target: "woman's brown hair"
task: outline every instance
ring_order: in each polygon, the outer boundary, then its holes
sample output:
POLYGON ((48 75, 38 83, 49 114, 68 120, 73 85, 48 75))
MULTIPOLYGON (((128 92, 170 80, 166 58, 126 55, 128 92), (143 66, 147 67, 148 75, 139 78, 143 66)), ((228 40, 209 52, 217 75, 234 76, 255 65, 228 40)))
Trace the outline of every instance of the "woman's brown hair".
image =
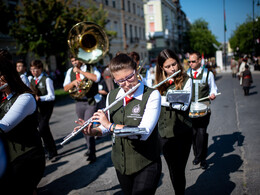
MULTIPOLYGON (((157 84, 166 79, 166 74, 163 70, 163 65, 166 60, 170 58, 175 59, 177 63, 178 69, 182 71, 176 76, 174 78, 175 89, 177 90, 182 88, 182 86, 184 79, 188 76, 185 72, 184 74, 184 69, 182 65, 181 64, 179 57, 176 54, 176 53, 171 50, 167 49, 163 49, 159 54, 157 58, 156 68, 155 83, 157 84)), ((159 92, 162 94, 166 91, 169 86, 169 83, 165 83, 158 87, 159 92)))
POLYGON ((137 66, 133 59, 131 57, 124 53, 121 53, 117 55, 110 61, 109 66, 109 68, 111 73, 124 69, 132 69, 136 70, 137 66))

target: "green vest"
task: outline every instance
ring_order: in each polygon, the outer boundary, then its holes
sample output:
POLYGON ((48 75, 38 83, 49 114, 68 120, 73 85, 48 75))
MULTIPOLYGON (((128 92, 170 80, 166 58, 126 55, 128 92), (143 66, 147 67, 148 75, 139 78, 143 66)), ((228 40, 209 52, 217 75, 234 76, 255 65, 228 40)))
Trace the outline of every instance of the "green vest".
MULTIPOLYGON (((205 97, 207 97, 209 95, 209 91, 208 78, 209 72, 207 68, 203 68, 202 72, 201 73, 196 79, 194 78, 193 78, 191 69, 188 70, 189 74, 190 77, 194 79, 193 80, 192 102, 195 102, 196 86, 196 82, 198 85, 198 99, 205 97)), ((203 100, 205 101, 200 101, 206 103, 208 106, 210 102, 209 100, 203 100)))
MULTIPOLYGON (((90 89, 86 95, 85 97, 86 97, 89 104, 90 105, 94 105, 96 104, 94 96, 98 93, 98 83, 97 83, 93 81, 92 85, 90 89)), ((72 71, 71 72, 70 76, 71 80, 72 81, 76 80, 76 73, 72 71)), ((91 69, 91 65, 87 65, 87 71, 85 72, 89 72, 91 73, 93 72, 89 69, 91 69)), ((87 82, 87 80, 89 79, 85 78, 87 82)))
MULTIPOLYGON (((146 166, 153 162, 160 157, 160 149, 158 137, 158 131, 157 124, 152 133, 146 141, 142 141, 138 139, 121 138, 117 137, 115 139, 115 143, 112 147, 112 160, 115 167, 122 174, 130 175, 137 172, 142 169, 146 166)), ((132 99, 124 108, 123 104, 123 100, 110 109, 110 120, 112 123, 125 125, 132 126, 138 126, 140 123, 149 97, 153 90, 145 85, 142 101, 136 99, 132 99)), ((111 91, 109 95, 109 104, 111 104, 115 99, 119 91, 119 88, 111 91)))
POLYGON ((43 75, 41 79, 38 82, 36 86, 35 81, 35 80, 33 77, 31 80, 31 86, 33 90, 36 94, 36 95, 41 96, 47 95, 48 93, 46 84, 46 80, 48 77, 44 75, 43 75))
MULTIPOLYGON (((192 126, 191 120, 189 117, 189 108, 185 111, 176 110, 171 107, 162 106, 160 115, 158 123, 158 127, 159 133, 162 138, 170 138, 176 136, 176 135, 184 133, 191 130, 192 126)), ((165 91, 163 95, 167 95, 166 94, 169 89, 173 89, 175 86, 174 84, 169 86, 169 88, 165 91)), ((190 77, 186 77, 183 83, 182 88, 184 87, 189 78, 190 77)))
MULTIPOLYGON (((0 131, 4 139, 7 143, 8 156, 9 162, 12 162, 17 158, 36 148, 42 148, 43 151, 41 139, 39 133, 37 129, 38 124, 37 119, 37 114, 35 111, 34 113, 28 116, 24 119, 10 131, 6 133, 7 132, 0 131)), ((2 104, 1 102, 0 111, 0 118, 2 119, 6 113, 7 113, 18 97, 18 95, 14 94, 9 100, 5 100, 2 104)))

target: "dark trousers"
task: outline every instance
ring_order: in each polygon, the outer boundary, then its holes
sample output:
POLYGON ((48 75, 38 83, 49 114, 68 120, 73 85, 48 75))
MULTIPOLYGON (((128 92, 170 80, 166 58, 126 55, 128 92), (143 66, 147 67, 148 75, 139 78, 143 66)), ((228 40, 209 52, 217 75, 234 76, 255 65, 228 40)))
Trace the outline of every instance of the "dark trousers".
POLYGON ((209 112, 206 116, 192 119, 193 131, 193 150, 195 158, 196 159, 200 161, 205 161, 207 156, 208 146, 208 140, 207 127, 209 123, 211 114, 209 112))
MULTIPOLYGON (((96 104, 94 105, 88 105, 90 104, 86 101, 80 101, 76 102, 76 113, 79 119, 80 118, 86 120, 87 120, 92 117, 95 112, 96 112, 97 108, 96 104)), ((86 144, 88 148, 89 154, 89 156, 95 156, 96 151, 95 146, 95 138, 94 136, 90 136, 83 134, 86 140, 86 144)))
POLYGON ((39 183, 44 173, 45 167, 45 156, 44 151, 42 145, 41 147, 35 148, 22 155, 17 158, 7 166, 7 169, 4 176, 0 179, 0 195, 4 195, 25 194, 32 195, 34 190, 36 190, 37 186, 39 183))
POLYGON ((244 93, 245 96, 249 95, 249 91, 250 87, 243 87, 244 93))
POLYGON ((57 151, 55 142, 52 135, 49 124, 49 121, 52 114, 54 105, 54 101, 48 101, 50 102, 45 101, 47 102, 39 102, 37 103, 39 111, 38 113, 39 127, 40 136, 42 137, 44 144, 46 150, 50 156, 55 155, 57 155, 57 151))
POLYGON ((185 193, 186 182, 185 171, 186 166, 190 152, 192 141, 192 131, 190 128, 190 131, 188 131, 182 134, 176 135, 175 137, 169 138, 161 138, 162 149, 164 157, 167 163, 169 171, 172 184, 176 195, 184 195, 185 193))
POLYGON ((138 172, 131 175, 125 175, 116 170, 117 176, 121 187, 123 191, 124 195, 154 195, 157 188, 161 174, 162 168, 161 158, 158 158, 158 160, 150 164, 138 172))

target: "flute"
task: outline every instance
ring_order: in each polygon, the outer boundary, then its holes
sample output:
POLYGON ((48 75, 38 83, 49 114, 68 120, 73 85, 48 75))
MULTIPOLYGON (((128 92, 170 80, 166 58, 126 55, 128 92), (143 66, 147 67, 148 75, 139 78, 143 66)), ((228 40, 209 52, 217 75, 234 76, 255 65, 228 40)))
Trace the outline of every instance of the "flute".
POLYGON ((182 71, 180 70, 179 70, 173 74, 165 79, 165 80, 162 81, 156 85, 152 86, 152 88, 156 88, 163 84, 163 83, 167 81, 178 74, 178 73, 182 71))
MULTIPOLYGON (((85 122, 78 130, 74 131, 73 131, 67 136, 66 136, 60 144, 61 145, 65 144, 67 142, 80 132, 89 125, 92 121, 92 119, 91 118, 86 121, 85 122)), ((107 111, 128 95, 133 92, 139 87, 141 83, 138 83, 137 85, 132 88, 132 89, 127 92, 122 96, 117 99, 112 103, 101 111, 105 112, 107 111)))
POLYGON ((7 87, 8 85, 8 83, 6 83, 0 87, 0 91, 1 90, 7 87))

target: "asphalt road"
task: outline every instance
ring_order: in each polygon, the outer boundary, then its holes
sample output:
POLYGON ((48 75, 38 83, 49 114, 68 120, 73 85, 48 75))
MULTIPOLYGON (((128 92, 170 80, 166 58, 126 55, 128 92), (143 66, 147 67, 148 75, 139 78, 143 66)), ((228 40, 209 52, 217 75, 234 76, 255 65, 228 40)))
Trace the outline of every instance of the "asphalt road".
MULTIPOLYGON (((187 195, 219 194, 248 195, 260 194, 260 156, 259 149, 260 133, 259 129, 260 125, 260 118, 258 113, 260 110, 260 72, 253 72, 253 79, 254 82, 250 90, 250 96, 244 96, 242 88, 239 84, 238 79, 232 78, 230 73, 217 73, 216 82, 221 94, 212 102, 211 107, 212 112, 210 124, 208 128, 209 137, 207 162, 209 163, 209 168, 205 171, 197 166, 192 165, 193 153, 191 149, 190 157, 186 169, 186 180, 187 178, 186 191, 187 195)), ((97 157, 97 161, 90 165, 83 155, 86 150, 85 141, 81 133, 76 136, 68 143, 61 147, 59 144, 65 136, 69 134, 75 126, 74 121, 77 119, 75 113, 75 104, 70 100, 56 103, 50 123, 52 132, 58 147, 59 157, 53 162, 47 161, 45 173, 38 187, 38 195, 52 195, 50 194, 61 195, 66 194, 75 195, 82 194, 86 195, 90 194, 105 195, 115 194, 118 195, 122 194, 110 157, 111 151, 111 141, 110 136, 103 137, 96 140, 97 157)), ((174 194, 172 186, 169 177, 167 166, 162 155, 163 169, 160 182, 155 195, 174 194)))

